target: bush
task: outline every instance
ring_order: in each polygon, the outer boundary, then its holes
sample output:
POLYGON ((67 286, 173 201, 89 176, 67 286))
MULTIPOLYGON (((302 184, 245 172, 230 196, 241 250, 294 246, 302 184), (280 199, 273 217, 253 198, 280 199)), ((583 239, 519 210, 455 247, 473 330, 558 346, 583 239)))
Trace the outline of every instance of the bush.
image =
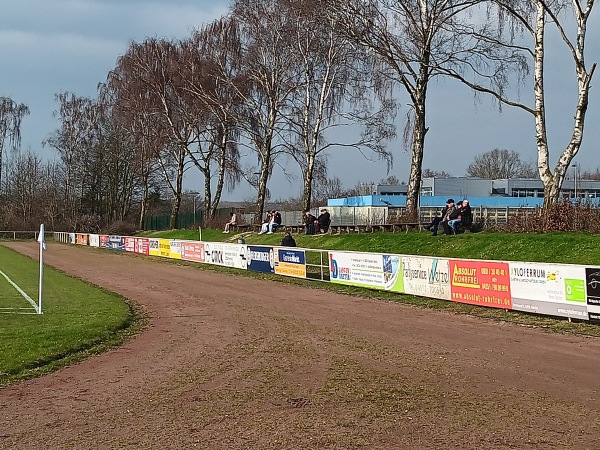
POLYGON ((520 209, 511 217, 506 225, 499 227, 500 231, 515 232, 562 232, 575 231, 595 233, 600 233, 600 209, 587 203, 563 201, 547 209, 535 210, 535 211, 520 209))
POLYGON ((106 234, 124 236, 131 236, 135 234, 137 230, 136 225, 132 223, 124 221, 114 221, 108 225, 104 231, 106 234))

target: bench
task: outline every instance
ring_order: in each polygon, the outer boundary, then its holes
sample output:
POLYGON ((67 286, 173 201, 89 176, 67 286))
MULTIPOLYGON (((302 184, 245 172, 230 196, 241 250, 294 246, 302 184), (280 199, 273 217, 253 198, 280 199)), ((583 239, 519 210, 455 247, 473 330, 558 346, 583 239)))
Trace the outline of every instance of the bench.
POLYGON ((230 225, 230 229, 234 231, 243 232, 260 230, 260 225, 248 224, 238 224, 234 225, 230 225))

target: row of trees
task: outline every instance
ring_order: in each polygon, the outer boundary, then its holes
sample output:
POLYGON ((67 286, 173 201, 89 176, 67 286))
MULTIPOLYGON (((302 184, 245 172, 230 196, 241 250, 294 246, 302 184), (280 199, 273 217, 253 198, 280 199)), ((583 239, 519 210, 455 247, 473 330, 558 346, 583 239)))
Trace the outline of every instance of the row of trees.
MULTIPOLYGON (((175 226, 183 195, 183 178, 187 170, 198 170, 204 178, 203 201, 209 220, 213 215, 224 191, 244 179, 257 189, 255 213, 262 217, 270 176, 284 153, 297 162, 303 174, 302 208, 310 208, 315 180, 327 180, 327 152, 351 149, 372 152, 390 168, 394 157, 386 145, 397 135, 392 124, 397 110, 395 96, 399 91, 411 101, 402 140, 412 156, 408 185, 407 216, 416 216, 427 125, 426 107, 429 82, 437 77, 449 77, 495 99, 500 104, 518 108, 532 114, 537 144, 537 173, 545 187, 545 205, 555 203, 568 168, 581 146, 594 64, 588 70, 584 57, 587 23, 594 1, 496 0, 420 0, 412 3, 404 0, 236 0, 228 15, 195 31, 190 37, 179 41, 150 38, 141 43, 132 43, 100 88, 97 100, 66 93, 57 95, 61 128, 45 142, 59 151, 62 164, 62 192, 67 214, 73 217, 82 212, 117 220, 129 215, 134 204, 139 205, 139 223, 143 223, 151 199, 166 188, 172 196, 171 225, 175 226), (573 61, 577 91, 572 136, 554 168, 550 168, 544 83, 545 37, 550 26, 556 29, 573 61), (530 106, 508 97, 510 83, 525 82, 531 74, 534 103, 530 106), (571 17, 575 38, 571 39, 562 18, 571 17), (257 164, 243 167, 241 157, 254 154, 257 164)), ((27 112, 13 104, 8 123, 2 136, 18 141, 19 122, 27 112)), ((527 167, 507 167, 502 169, 524 171, 527 167)))

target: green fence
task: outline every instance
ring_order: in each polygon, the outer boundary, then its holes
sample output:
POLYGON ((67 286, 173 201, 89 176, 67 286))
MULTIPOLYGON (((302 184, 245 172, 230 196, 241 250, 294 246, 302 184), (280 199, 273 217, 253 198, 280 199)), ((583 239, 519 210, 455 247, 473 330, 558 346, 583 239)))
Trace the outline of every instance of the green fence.
MULTIPOLYGON (((200 210, 195 213, 179 214, 176 224, 176 229, 183 229, 194 228, 203 224, 204 214, 204 210, 200 210)), ((144 225, 144 230, 152 230, 161 231, 170 229, 170 215, 162 215, 160 216, 149 216, 145 218, 144 225)))

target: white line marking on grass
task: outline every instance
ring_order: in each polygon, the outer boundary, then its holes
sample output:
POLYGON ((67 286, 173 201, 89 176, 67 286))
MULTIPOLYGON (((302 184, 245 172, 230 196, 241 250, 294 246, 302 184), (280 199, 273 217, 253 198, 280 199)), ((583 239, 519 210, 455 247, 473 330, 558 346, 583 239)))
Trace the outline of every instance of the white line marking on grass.
POLYGON ((15 283, 2 271, 0 269, 0 275, 2 275, 19 293, 30 303, 36 312, 37 312, 37 306, 33 300, 15 283))

